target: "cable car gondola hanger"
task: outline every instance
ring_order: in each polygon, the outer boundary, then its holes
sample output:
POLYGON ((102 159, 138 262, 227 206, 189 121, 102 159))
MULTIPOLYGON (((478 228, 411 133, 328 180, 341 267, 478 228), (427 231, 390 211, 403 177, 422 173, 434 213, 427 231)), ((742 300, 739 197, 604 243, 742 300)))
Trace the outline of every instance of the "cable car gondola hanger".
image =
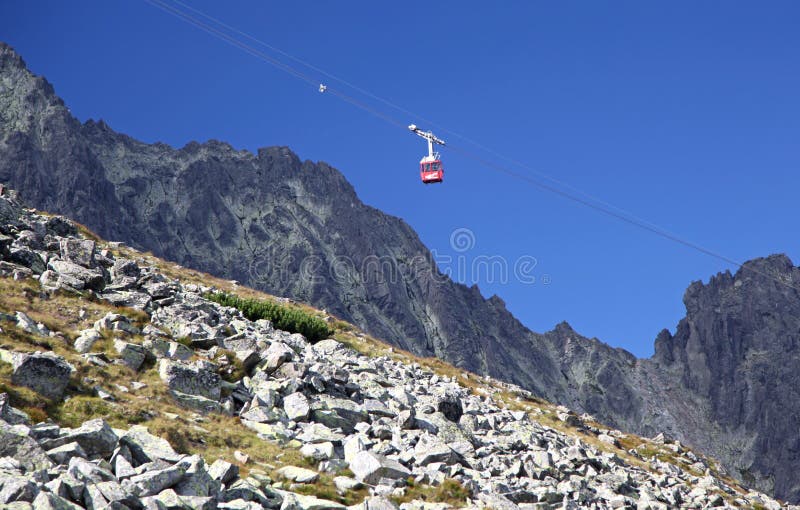
POLYGON ((438 144, 444 146, 446 145, 444 141, 438 138, 430 131, 424 131, 420 129, 415 125, 411 124, 408 129, 419 136, 427 140, 428 144, 428 155, 423 157, 420 162, 420 175, 421 179, 424 184, 441 183, 443 179, 444 170, 439 153, 433 151, 433 145, 438 144))

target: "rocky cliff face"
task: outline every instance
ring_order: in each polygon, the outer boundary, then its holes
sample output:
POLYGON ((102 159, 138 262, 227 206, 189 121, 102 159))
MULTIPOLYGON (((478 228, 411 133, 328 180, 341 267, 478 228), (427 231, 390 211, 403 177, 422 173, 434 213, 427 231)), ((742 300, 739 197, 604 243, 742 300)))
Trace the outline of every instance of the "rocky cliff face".
POLYGON ((435 355, 454 365, 514 382, 546 398, 592 414, 603 422, 648 435, 663 431, 722 459, 734 475, 781 497, 800 500, 800 456, 794 440, 800 403, 792 389, 798 362, 795 350, 800 303, 796 292, 758 275, 768 270, 784 278, 796 278, 794 267, 784 256, 750 262, 760 272, 747 271, 714 277, 708 285, 694 283, 686 294, 687 316, 673 336, 665 331, 657 339, 654 359, 638 360, 627 352, 578 335, 566 323, 543 335, 529 331, 508 312, 500 298, 484 299, 477 289, 459 285, 439 274, 428 251, 408 224, 363 204, 341 174, 326 164, 303 161, 285 147, 264 148, 254 154, 214 141, 175 149, 163 144, 145 144, 111 130, 104 122, 77 122, 44 79, 31 74, 11 47, 0 45, 0 182, 19 190, 24 200, 38 208, 69 215, 102 235, 192 267, 318 306, 418 355, 435 355))

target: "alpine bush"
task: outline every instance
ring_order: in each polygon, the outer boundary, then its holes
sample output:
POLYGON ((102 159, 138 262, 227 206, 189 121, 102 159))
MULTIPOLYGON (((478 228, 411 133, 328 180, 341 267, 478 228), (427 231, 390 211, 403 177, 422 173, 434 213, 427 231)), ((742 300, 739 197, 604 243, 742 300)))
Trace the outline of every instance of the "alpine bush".
POLYGON ((271 301, 240 297, 235 295, 222 292, 216 292, 205 295, 205 297, 224 306, 229 306, 240 310, 247 319, 254 321, 261 319, 269 320, 275 328, 294 333, 300 333, 311 342, 316 342, 329 337, 333 332, 325 321, 299 308, 271 301))

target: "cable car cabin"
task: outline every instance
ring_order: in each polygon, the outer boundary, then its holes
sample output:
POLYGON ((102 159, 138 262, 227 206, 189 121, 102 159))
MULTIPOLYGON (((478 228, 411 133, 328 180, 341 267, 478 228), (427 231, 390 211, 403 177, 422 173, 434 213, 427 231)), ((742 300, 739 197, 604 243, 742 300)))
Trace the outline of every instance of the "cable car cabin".
POLYGON ((439 183, 443 181, 443 166, 440 160, 432 160, 426 161, 426 157, 420 164, 420 173, 421 179, 424 184, 439 183))
POLYGON ((408 126, 409 130, 421 137, 427 140, 428 154, 421 159, 420 164, 420 175, 421 179, 424 184, 439 183, 443 181, 443 167, 438 153, 433 151, 433 145, 436 144, 444 146, 446 142, 434 136, 431 131, 425 132, 413 124, 408 126))

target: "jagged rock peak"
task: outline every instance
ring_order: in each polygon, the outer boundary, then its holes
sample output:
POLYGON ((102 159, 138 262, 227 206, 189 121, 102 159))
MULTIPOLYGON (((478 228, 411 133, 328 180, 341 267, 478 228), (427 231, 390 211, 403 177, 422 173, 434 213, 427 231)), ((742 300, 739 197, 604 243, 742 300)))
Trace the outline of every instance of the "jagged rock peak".
POLYGON ((0 40, 0 69, 3 69, 7 67, 26 68, 26 64, 20 55, 8 44, 0 40))

